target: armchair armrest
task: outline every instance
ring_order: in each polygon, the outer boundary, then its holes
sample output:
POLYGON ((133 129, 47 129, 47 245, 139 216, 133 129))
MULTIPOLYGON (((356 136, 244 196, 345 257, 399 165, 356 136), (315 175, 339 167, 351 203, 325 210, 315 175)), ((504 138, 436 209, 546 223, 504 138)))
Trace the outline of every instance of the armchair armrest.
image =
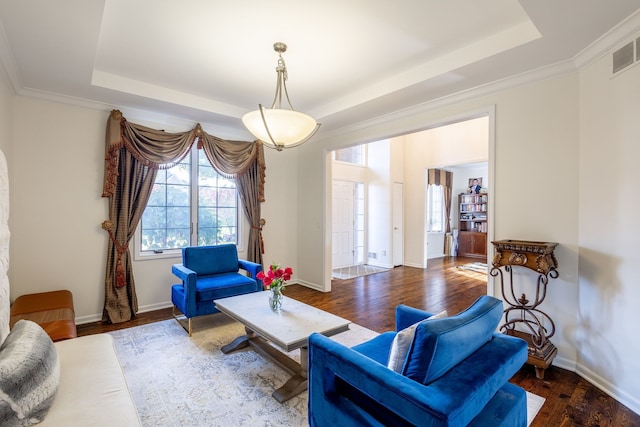
POLYGON ((250 273, 251 278, 255 279, 258 283, 259 290, 262 290, 263 286, 262 281, 256 277, 259 272, 263 271, 263 266, 260 264, 246 260, 240 259, 238 261, 240 268, 250 273))
POLYGON ((396 331, 400 331, 416 323, 431 317, 434 313, 427 312, 419 309, 401 304, 396 307, 396 331))
POLYGON ((188 300, 192 294, 195 301, 196 284, 196 280, 197 276, 194 271, 186 267, 182 264, 172 264, 172 273, 180 279, 181 279, 185 288, 185 295, 188 300))

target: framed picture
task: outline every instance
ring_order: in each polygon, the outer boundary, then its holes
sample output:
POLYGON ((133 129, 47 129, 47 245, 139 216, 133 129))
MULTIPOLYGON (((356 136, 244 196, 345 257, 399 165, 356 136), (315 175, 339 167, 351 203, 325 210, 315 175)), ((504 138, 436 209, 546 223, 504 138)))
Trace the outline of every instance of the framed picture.
POLYGON ((482 177, 478 177, 480 178, 469 178, 469 184, 468 188, 470 193, 479 194, 481 190, 482 186, 482 177))

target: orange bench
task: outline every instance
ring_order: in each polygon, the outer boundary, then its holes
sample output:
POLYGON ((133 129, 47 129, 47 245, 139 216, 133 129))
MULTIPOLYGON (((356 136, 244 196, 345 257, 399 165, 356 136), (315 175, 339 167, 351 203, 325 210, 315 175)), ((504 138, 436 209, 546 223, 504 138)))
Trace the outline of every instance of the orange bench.
POLYGON ((77 337, 77 331, 75 323, 75 315, 73 303, 73 298, 71 292, 67 290, 61 290, 57 291, 53 291, 19 296, 11 307, 10 312, 10 328, 19 320, 24 319, 33 321, 39 324, 49 335, 54 342, 77 337))

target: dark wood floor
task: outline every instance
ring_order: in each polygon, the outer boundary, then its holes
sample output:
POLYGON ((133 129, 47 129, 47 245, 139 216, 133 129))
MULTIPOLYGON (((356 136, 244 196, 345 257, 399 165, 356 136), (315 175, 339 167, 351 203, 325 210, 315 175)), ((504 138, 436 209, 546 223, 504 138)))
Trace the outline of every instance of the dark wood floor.
MULTIPOLYGON (((438 260, 430 260, 428 270, 406 267, 398 267, 388 272, 347 280, 332 281, 332 293, 323 293, 298 285, 289 285, 286 290, 286 295, 340 316, 378 332, 394 329, 395 307, 400 303, 434 312, 446 309, 450 314, 454 314, 469 306, 477 297, 486 293, 486 279, 482 280, 482 276, 472 272, 464 273, 454 267, 459 264, 478 260, 460 258, 447 258, 438 260)), ((566 426, 613 426, 617 427, 640 426, 640 417, 594 386, 572 372, 556 367, 548 369, 543 380, 536 378, 533 367, 525 365, 510 381, 547 399, 531 427, 566 426)), ((96 323, 77 326, 79 336, 115 330, 171 318, 171 308, 140 314, 132 321, 115 325, 96 323)))

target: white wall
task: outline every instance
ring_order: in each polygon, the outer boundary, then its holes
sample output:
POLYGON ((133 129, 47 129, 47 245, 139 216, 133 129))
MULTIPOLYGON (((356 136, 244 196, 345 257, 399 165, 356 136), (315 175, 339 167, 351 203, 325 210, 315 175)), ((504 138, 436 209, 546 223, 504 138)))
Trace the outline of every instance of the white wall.
POLYGON ((391 246, 392 238, 391 228, 392 214, 392 207, 391 154, 391 141, 387 139, 368 144, 367 150, 368 156, 368 252, 376 253, 376 258, 367 258, 367 264, 389 268, 393 267, 391 246))
POLYGON ((80 318, 102 312, 106 248, 106 237, 100 226, 102 221, 108 218, 106 199, 101 199, 104 164, 104 135, 108 112, 75 107, 22 97, 15 97, 15 139, 13 149, 11 185, 11 298, 27 293, 70 288, 74 296, 76 315, 80 318))
MULTIPOLYGON (((428 255, 427 253, 428 237, 426 233, 426 191, 427 185, 426 170, 430 168, 441 168, 452 165, 470 163, 488 160, 489 146, 489 118, 485 117, 468 120, 407 135, 403 138, 405 145, 405 192, 407 196, 405 200, 405 265, 422 268, 426 267, 428 255)), ((454 197, 452 211, 455 210, 457 192, 454 188, 454 197)), ((439 241, 433 244, 439 246, 439 241)), ((454 222, 452 228, 456 227, 454 222)))
POLYGON ((575 346, 578 350, 578 372, 595 383, 604 384, 610 393, 622 397, 621 402, 640 414, 640 383, 637 376, 640 371, 640 342, 637 329, 638 305, 640 301, 640 253, 638 249, 638 221, 637 214, 640 210, 637 170, 640 157, 640 67, 637 65, 610 79, 611 57, 607 55, 580 72, 580 123, 581 141, 579 154, 579 290, 578 321, 575 346))

